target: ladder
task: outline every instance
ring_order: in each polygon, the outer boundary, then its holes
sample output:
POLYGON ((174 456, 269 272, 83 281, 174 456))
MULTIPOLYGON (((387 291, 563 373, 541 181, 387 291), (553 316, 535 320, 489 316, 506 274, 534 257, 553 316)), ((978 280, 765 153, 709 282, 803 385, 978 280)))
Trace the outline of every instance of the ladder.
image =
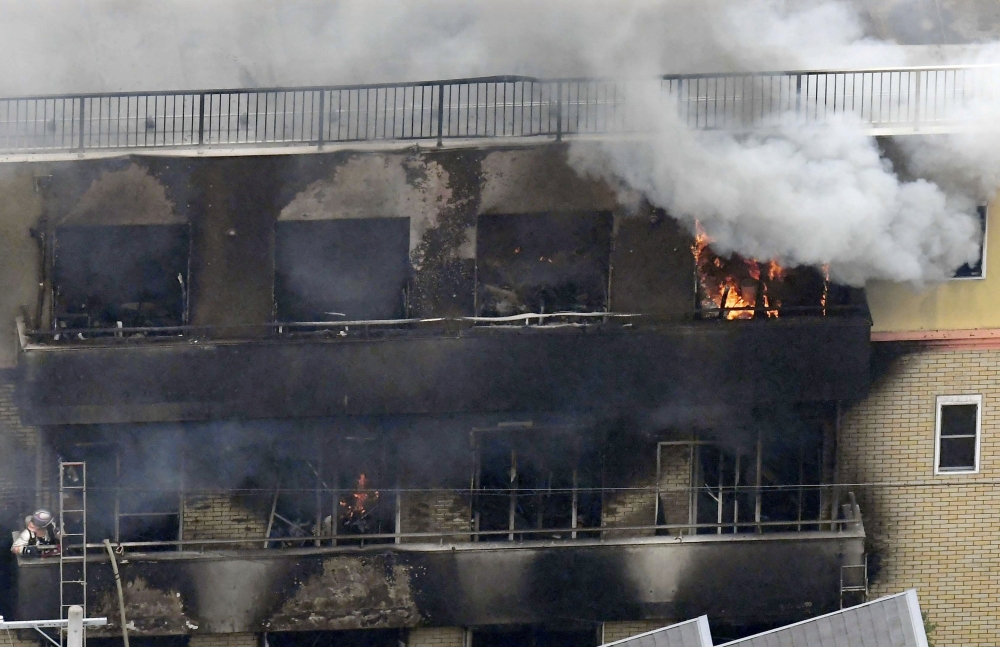
MULTIPOLYGON (((69 608, 76 605, 83 608, 84 618, 87 613, 87 560, 86 541, 87 537, 86 486, 86 464, 82 462, 71 462, 59 461, 59 526, 60 620, 68 619, 69 608)), ((60 629, 60 644, 65 644, 65 631, 60 629)))
POLYGON ((867 602, 869 595, 868 569, 867 566, 867 555, 864 555, 862 564, 852 565, 842 565, 840 577, 840 608, 845 609, 845 598, 847 594, 858 594, 861 598, 861 603, 867 602))

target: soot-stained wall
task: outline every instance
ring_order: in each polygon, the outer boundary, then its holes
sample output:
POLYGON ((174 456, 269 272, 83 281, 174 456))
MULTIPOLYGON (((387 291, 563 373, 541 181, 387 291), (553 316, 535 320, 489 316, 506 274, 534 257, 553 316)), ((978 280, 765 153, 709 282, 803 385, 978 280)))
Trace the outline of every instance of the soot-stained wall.
MULTIPOLYGON (((137 636, 211 633, 544 623, 570 618, 586 621, 692 617, 706 613, 720 624, 787 623, 837 608, 841 565, 858 564, 863 557, 863 529, 842 532, 800 533, 734 540, 710 537, 693 540, 668 537, 631 541, 591 541, 556 547, 531 542, 503 547, 467 543, 378 546, 351 550, 317 548, 280 551, 132 554, 121 565, 127 615, 137 636)), ((49 618, 58 604, 58 560, 22 560, 18 575, 18 619, 49 618)), ((93 634, 114 635, 119 629, 113 577, 106 559, 94 557, 88 572, 88 587, 95 614, 108 617, 109 625, 93 634)))
MULTIPOLYGON (((466 150, 314 154, 297 156, 191 157, 128 157, 6 165, 0 175, 0 222, 4 228, 3 284, 15 287, 2 296, 3 348, 0 363, 14 364, 13 320, 22 307, 29 316, 29 327, 49 327, 48 284, 39 289, 43 264, 51 267, 56 249, 52 241, 61 226, 185 224, 190 227, 189 321, 192 325, 221 327, 223 336, 248 335, 247 330, 227 326, 268 324, 274 318, 275 224, 344 219, 391 218, 409 219, 407 314, 415 317, 475 314, 477 225, 481 215, 604 212, 611 214, 622 244, 611 241, 611 308, 654 312, 687 310, 692 260, 687 252, 688 236, 671 222, 652 231, 647 211, 619 206, 615 192, 600 181, 581 178, 567 163, 565 147, 554 145, 516 149, 466 150), (29 232, 33 229, 49 234, 47 264, 41 263, 41 247, 29 232)), ((305 267, 300 270, 322 274, 324 267, 305 267)))

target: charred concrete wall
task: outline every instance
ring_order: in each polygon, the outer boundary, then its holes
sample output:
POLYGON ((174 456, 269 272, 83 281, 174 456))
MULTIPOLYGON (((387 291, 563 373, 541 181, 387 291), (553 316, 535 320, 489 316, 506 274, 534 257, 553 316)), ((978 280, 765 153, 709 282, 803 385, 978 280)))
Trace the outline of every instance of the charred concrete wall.
MULTIPOLYGON (((189 322, 196 325, 226 326, 269 323, 275 314, 275 227, 328 220, 409 219, 407 313, 413 317, 474 314, 477 218, 481 215, 608 211, 614 215, 616 241, 611 262, 611 309, 669 312, 689 311, 692 261, 686 250, 688 238, 671 220, 619 206, 614 192, 602 183, 581 178, 566 163, 564 147, 555 145, 507 150, 414 151, 410 153, 338 153, 295 156, 196 158, 129 157, 106 160, 5 165, 0 180, 4 284, 8 286, 0 313, 6 322, 3 335, 13 335, 13 317, 24 308, 31 325, 48 327, 50 284, 41 287, 59 256, 60 227, 125 227, 172 223, 190 224, 189 322), (41 244, 49 246, 44 264, 41 258, 41 244)), ((5 365, 13 365, 14 336, 1 343, 5 365)), ((324 267, 307 267, 302 271, 323 277, 324 267)))
POLYGON ((0 285, 4 286, 0 293, 0 370, 12 368, 16 363, 18 340, 14 324, 15 318, 23 313, 33 316, 43 292, 39 288, 42 268, 41 264, 40 241, 31 234, 39 225, 39 220, 45 211, 40 189, 46 180, 43 170, 25 166, 0 165, 0 260, 0 285))
MULTIPOLYGON (((559 547, 529 542, 509 547, 464 544, 277 551, 190 553, 130 554, 122 566, 127 616, 135 625, 135 636, 297 631, 320 631, 551 623, 554 618, 575 618, 584 623, 688 617, 707 613, 721 625, 789 622, 837 608, 840 565, 861 560, 863 538, 860 531, 750 537, 742 541, 714 538, 587 542, 559 547)), ((58 563, 36 561, 19 568, 18 618, 50 617, 57 602, 58 563)), ((93 633, 112 636, 118 631, 113 579, 106 560, 95 559, 87 571, 94 614, 108 616, 109 626, 93 633)))

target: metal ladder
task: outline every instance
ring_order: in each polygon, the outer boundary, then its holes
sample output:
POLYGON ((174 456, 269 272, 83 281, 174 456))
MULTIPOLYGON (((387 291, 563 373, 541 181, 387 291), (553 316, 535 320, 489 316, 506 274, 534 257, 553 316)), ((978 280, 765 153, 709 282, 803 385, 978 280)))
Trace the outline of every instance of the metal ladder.
MULTIPOLYGON (((82 462, 59 462, 59 527, 60 619, 67 619, 70 606, 78 605, 83 608, 84 617, 87 617, 87 558, 86 541, 87 536, 86 475, 86 464, 82 462)), ((65 631, 60 629, 60 644, 65 644, 65 631)))
POLYGON ((863 564, 851 565, 842 565, 840 575, 840 608, 845 609, 845 594, 860 594, 862 599, 861 603, 868 601, 869 593, 868 568, 867 565, 867 555, 863 555, 863 564), (859 576, 861 581, 858 583, 859 576))

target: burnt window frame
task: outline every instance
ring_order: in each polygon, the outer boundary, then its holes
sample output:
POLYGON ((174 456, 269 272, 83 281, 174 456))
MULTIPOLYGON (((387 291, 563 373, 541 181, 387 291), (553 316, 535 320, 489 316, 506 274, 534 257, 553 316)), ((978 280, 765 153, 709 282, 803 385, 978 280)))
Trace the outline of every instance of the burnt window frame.
POLYGON ((977 207, 977 213, 981 226, 981 244, 978 264, 971 266, 967 263, 956 270, 951 280, 980 280, 986 278, 987 249, 988 221, 988 217, 989 211, 988 206, 981 205, 977 207))
POLYGON ((277 323, 311 323, 332 324, 363 321, 382 321, 405 320, 409 315, 410 308, 409 299, 413 271, 411 255, 412 235, 412 217, 405 215, 388 215, 375 217, 304 219, 279 220, 275 222, 273 231, 274 239, 274 251, 272 261, 272 320, 277 323), (286 271, 285 262, 279 258, 285 245, 289 243, 290 233, 292 225, 305 225, 304 229, 309 227, 336 226, 359 226, 379 222, 385 225, 405 225, 406 232, 406 250, 402 257, 405 268, 405 275, 399 296, 398 310, 395 315, 372 317, 353 317, 348 313, 326 312, 318 313, 328 318, 305 321, 295 315, 294 310, 303 307, 302 303, 293 306, 293 300, 304 302, 303 297, 292 289, 291 273, 286 271))
MULTIPOLYGON (((608 312, 611 306, 611 288, 615 230, 614 211, 606 209, 551 209, 542 211, 517 211, 506 213, 478 213, 476 220, 476 230, 475 253, 476 262, 475 295, 475 316, 480 317, 502 317, 506 315, 488 313, 483 291, 486 285, 482 278, 490 273, 484 264, 493 260, 486 247, 489 237, 483 233, 491 229, 483 223, 491 220, 500 223, 507 227, 514 226, 511 222, 502 223, 502 219, 516 219, 524 222, 530 219, 557 218, 571 219, 583 216, 594 217, 595 221, 599 218, 606 221, 600 224, 606 226, 607 240, 607 249, 602 249, 599 267, 602 274, 600 297, 600 303, 589 309, 578 311, 587 313, 608 312)), ((524 313, 513 313, 514 317, 523 317, 528 314, 550 314, 558 312, 572 313, 576 311, 571 308, 550 308, 546 307, 529 308, 524 313)), ((587 239, 589 243, 594 244, 594 239, 587 239)), ((517 291, 512 285, 509 289, 517 291)))
MULTIPOLYGON (((937 396, 935 406, 934 474, 946 476, 968 474, 977 474, 980 470, 981 459, 983 396, 979 394, 967 394, 963 395, 951 395, 937 396), (974 466, 941 467, 942 443, 942 412, 944 407, 956 405, 976 405, 976 425, 974 435, 974 466)), ((970 438, 970 434, 946 436, 944 438, 970 438)))
MULTIPOLYGON (((181 289, 182 300, 179 326, 187 326, 190 322, 192 260, 194 248, 194 232, 191 222, 172 222, 168 223, 126 223, 103 225, 60 224, 50 228, 47 235, 52 239, 45 252, 46 291, 48 298, 47 312, 50 325, 54 331, 70 333, 92 330, 113 330, 115 326, 99 326, 89 325, 85 328, 78 329, 71 326, 60 326, 60 321, 64 322, 77 315, 60 310, 58 302, 60 282, 57 269, 60 232, 89 228, 96 230, 121 229, 144 227, 177 227, 183 230, 186 240, 186 252, 181 289)), ((92 323, 88 317, 88 325, 92 323)))
MULTIPOLYGON (((473 456, 472 475, 472 519, 475 542, 513 542, 527 540, 558 539, 573 539, 598 536, 603 523, 603 505, 599 506, 592 524, 587 526, 585 512, 595 501, 584 498, 596 496, 603 503, 603 469, 595 463, 588 464, 588 460, 600 459, 600 452, 588 454, 585 449, 586 443, 573 428, 559 425, 529 425, 491 428, 474 428, 471 435, 473 456), (517 527, 515 509, 520 498, 531 497, 533 492, 538 493, 538 487, 522 486, 516 462, 518 451, 528 445, 532 445, 531 436, 548 435, 547 442, 572 454, 571 484, 567 487, 555 489, 544 496, 569 494, 570 527, 517 527), (495 490, 484 487, 484 445, 492 440, 504 446, 511 486, 495 490), (508 517, 508 527, 482 531, 481 520, 483 512, 481 501, 482 496, 503 496, 513 517, 508 517), (588 467, 595 468, 591 474, 586 472, 588 467), (594 485, 587 485, 592 478, 596 481, 594 485), (484 536, 480 532, 491 533, 484 536)), ((539 464, 528 461, 532 468, 538 469, 539 464)))

